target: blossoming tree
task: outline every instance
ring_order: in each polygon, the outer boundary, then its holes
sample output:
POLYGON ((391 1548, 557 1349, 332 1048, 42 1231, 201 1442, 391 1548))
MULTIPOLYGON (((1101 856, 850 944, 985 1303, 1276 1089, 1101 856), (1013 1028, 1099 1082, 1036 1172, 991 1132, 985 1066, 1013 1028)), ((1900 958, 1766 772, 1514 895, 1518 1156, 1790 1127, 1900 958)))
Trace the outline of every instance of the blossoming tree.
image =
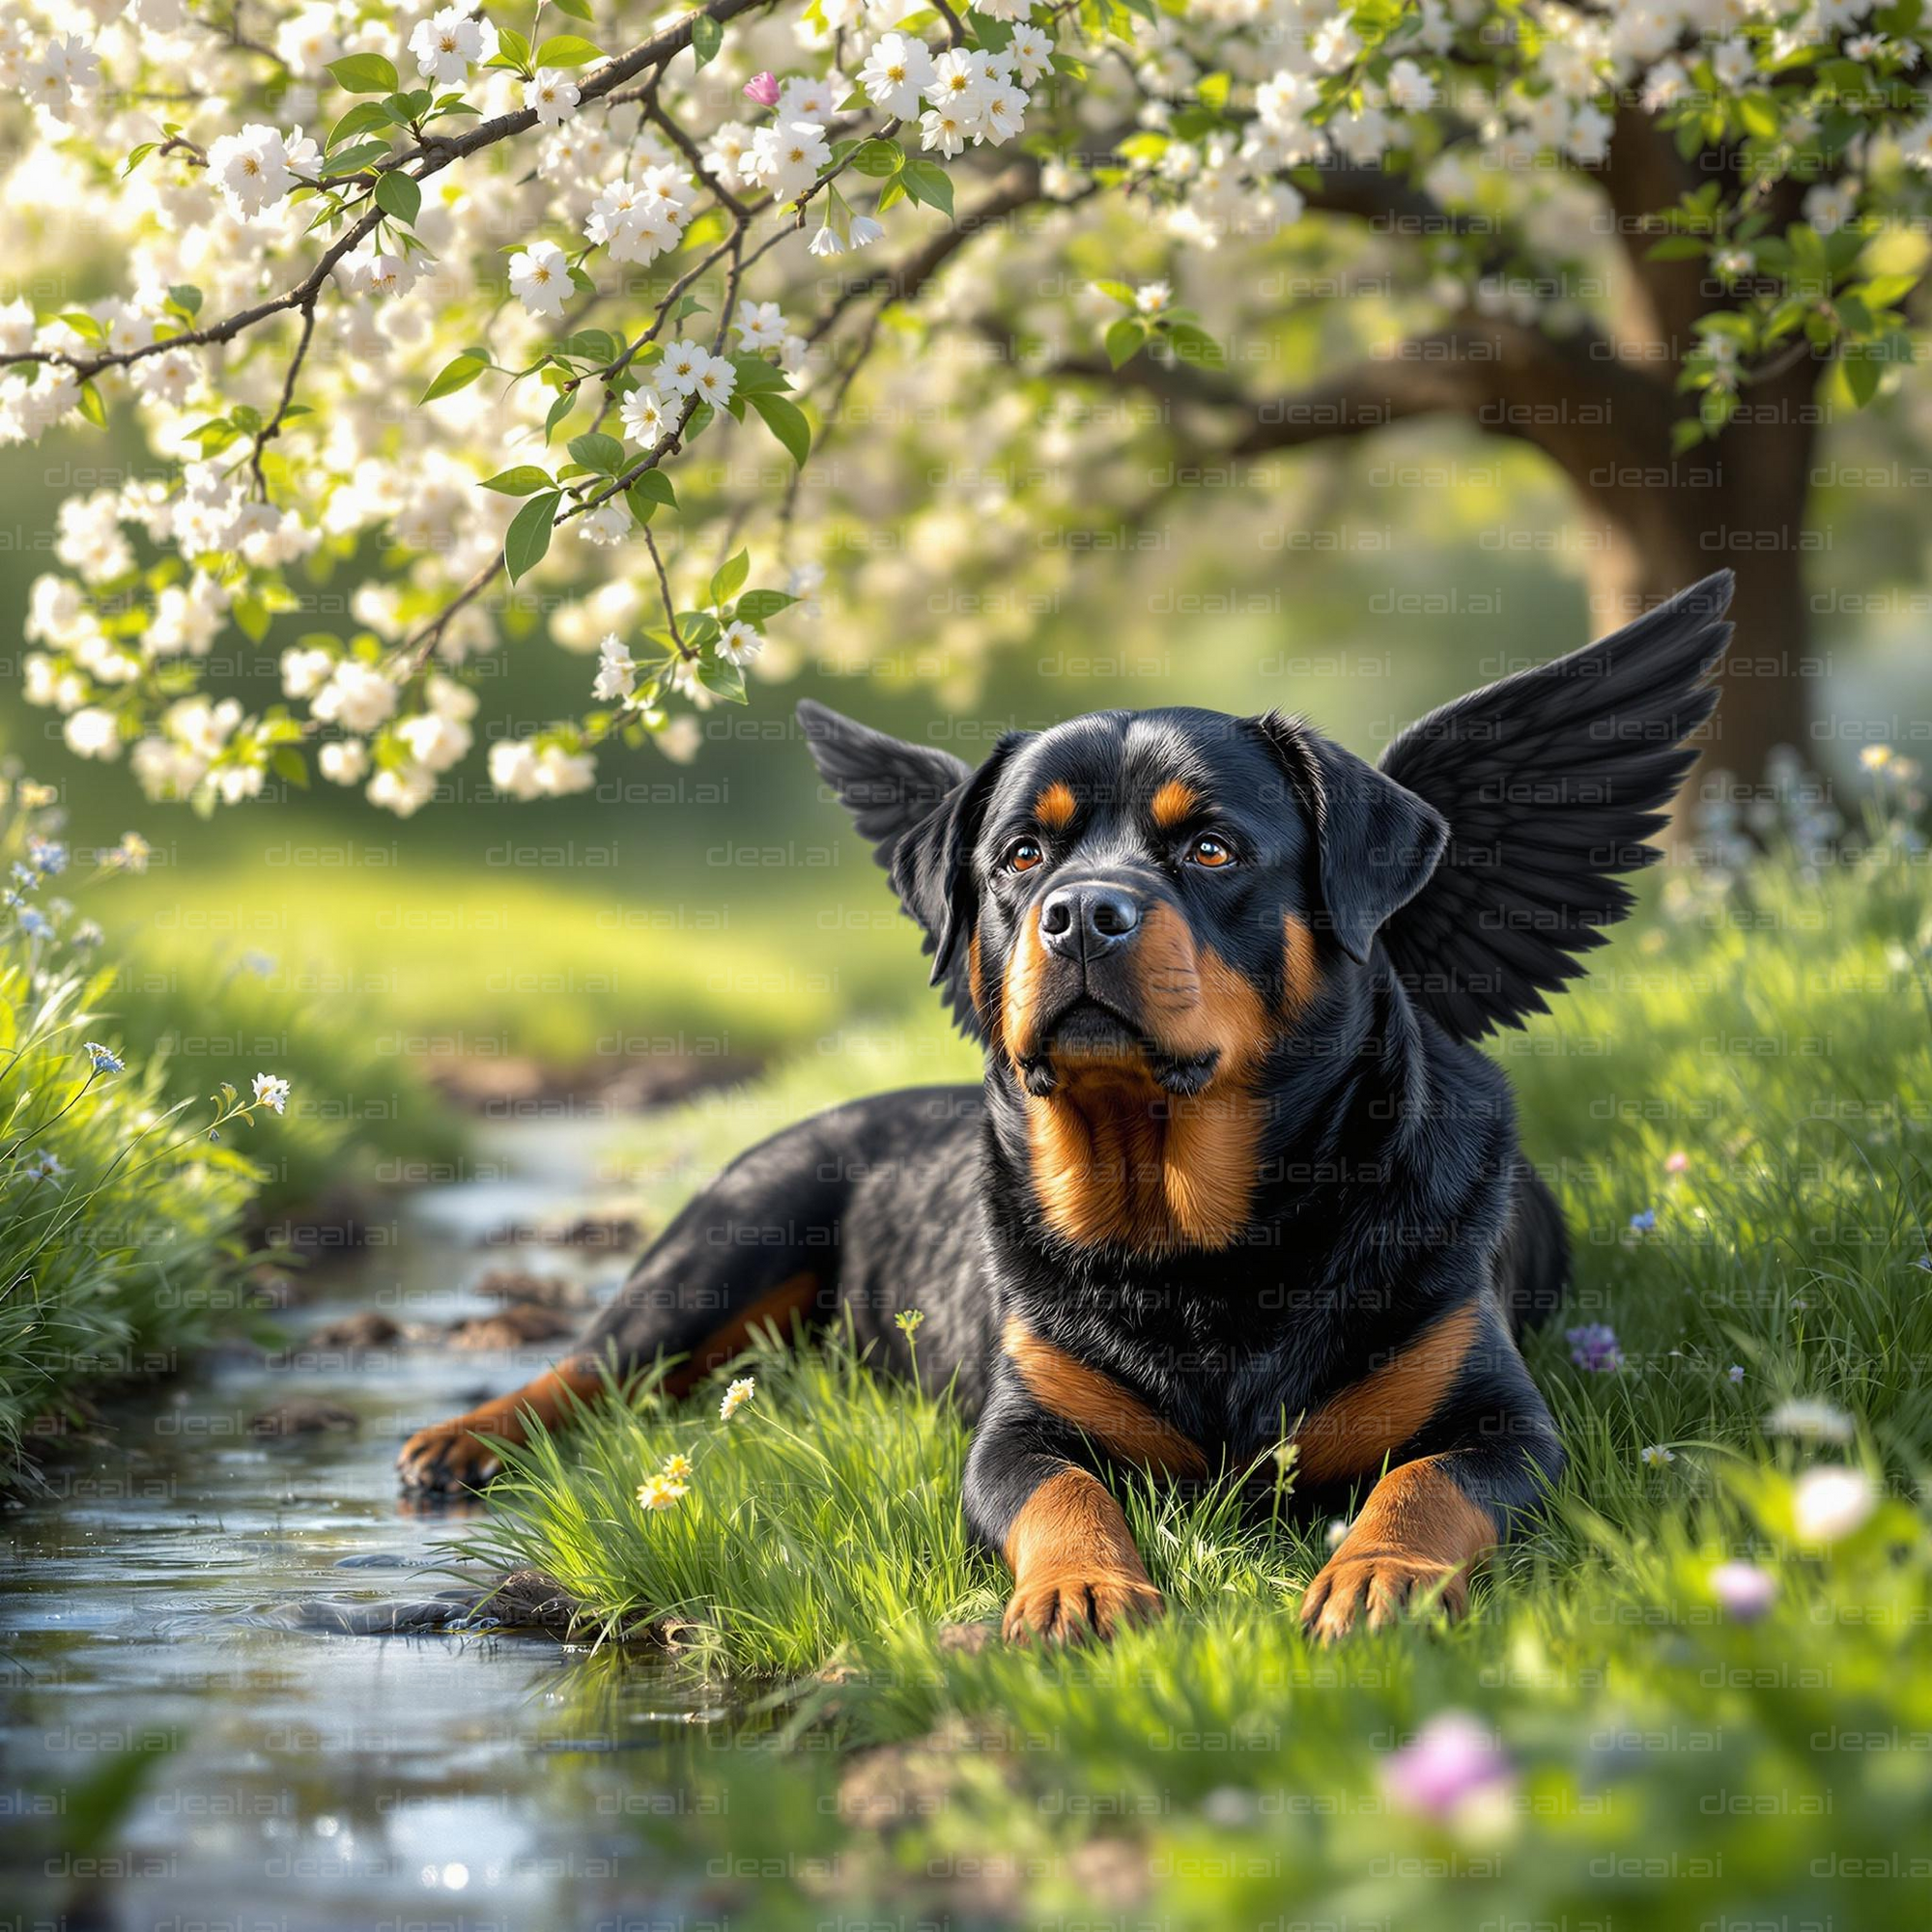
POLYGON ((132 481, 69 496, 27 613, 26 696, 56 711, 78 756, 129 757, 148 791, 210 807, 319 775, 407 813, 484 739, 491 784, 519 799, 584 789, 604 747, 692 749, 699 714, 810 648, 851 663, 854 637, 934 574, 1070 569, 1027 537, 1044 522, 1129 514, 1094 483, 1131 442, 1252 456, 1447 411, 1539 447, 1574 480, 1633 596, 1738 561, 1751 683, 1731 704, 1725 761, 1748 770, 1802 726, 1800 562, 1811 444, 1823 401, 1863 405, 1905 360, 1932 122, 1916 81, 1932 32, 1918 2, 1714 0, 1639 7, 1270 0, 983 0, 972 10, 877 0, 721 0, 670 16, 587 0, 402 15, 354 0, 34 0, 0 19, 0 168, 14 243, 1 267, 0 444, 84 423, 143 449, 132 481), (478 713, 483 667, 540 637, 587 654, 582 709, 538 730, 478 713), (1282 303, 1274 270, 1321 261, 1375 270, 1346 304, 1282 303), (279 696, 230 674, 251 650, 274 663, 279 696), (1090 391, 1146 397, 1137 414, 1084 408, 1090 391), (1264 383, 1270 364, 1313 356, 1305 382, 1264 383))

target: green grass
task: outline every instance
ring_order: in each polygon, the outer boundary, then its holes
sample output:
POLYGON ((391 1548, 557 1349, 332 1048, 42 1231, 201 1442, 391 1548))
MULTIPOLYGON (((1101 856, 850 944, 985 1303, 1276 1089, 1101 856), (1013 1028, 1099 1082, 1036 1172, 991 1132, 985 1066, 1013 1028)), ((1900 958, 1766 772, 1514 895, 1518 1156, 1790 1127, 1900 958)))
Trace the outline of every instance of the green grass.
POLYGON ((458 867, 395 855, 384 865, 227 863, 183 874, 153 874, 126 895, 128 912, 150 928, 157 953, 189 974, 208 951, 256 952, 275 961, 273 977, 346 1002, 393 1054, 418 1059, 524 1057, 568 1071, 654 1055, 751 1059, 788 1049, 920 980, 917 934, 905 920, 886 916, 886 887, 871 871, 861 874, 867 916, 826 924, 827 876, 814 873, 733 903, 724 880, 661 884, 647 899, 636 896, 623 879, 579 866, 537 864, 533 842, 520 863, 458 867))
MULTIPOLYGON (((682 1813, 664 1854, 781 1924, 825 1909, 961 1923, 1045 1923, 1103 1905, 1130 1922, 1223 1926, 1301 1921, 1458 1925, 1514 1918, 1648 1924, 1818 1918, 1875 1923, 1923 1895, 1911 1854, 1932 1832, 1932 1679, 1920 1658, 1932 1603, 1932 1535, 1915 1494, 1932 1450, 1927 1120, 1932 1117, 1932 902, 1921 864, 1884 854, 1813 882, 1786 865, 1645 913, 1547 1021, 1500 1046, 1520 1094, 1525 1145, 1557 1183, 1577 1246, 1572 1301, 1528 1351, 1571 1453, 1571 1470, 1542 1527, 1492 1565, 1471 1620, 1453 1630, 1425 1620, 1328 1654, 1303 1644, 1293 1605, 1322 1555, 1322 1525, 1243 1528, 1223 1495, 1188 1504, 1135 1485, 1128 1513, 1171 1614, 1103 1650, 1043 1656, 944 1644, 942 1627, 993 1614, 1005 1578, 961 1538, 955 1498, 965 1433, 944 1404, 880 1385, 844 1352, 760 1362, 755 1401, 724 1423, 710 1393, 674 1413, 644 1393, 517 1456, 477 1548, 551 1570, 606 1617, 673 1609, 701 1628, 678 1665, 779 1701, 781 1729, 696 1758, 690 1776, 714 1801, 682 1813), (1509 1777, 1451 1814, 1392 1814, 1381 1784, 1389 1756, 1435 1714, 1467 1711, 1500 1738, 1509 1777), (1806 1468, 1838 1462, 1869 1469, 1891 1496, 1864 1526, 1828 1547, 1799 1547, 1792 1499, 1806 1468), (1776 1603, 1756 1622, 1726 1615, 1713 1598, 1713 1567, 1747 1554, 1777 1578, 1776 1603), (1616 1327, 1625 1366, 1594 1375, 1572 1364, 1563 1329, 1589 1321, 1616 1327), (1772 1417, 1796 1398, 1843 1412, 1850 1440, 1793 1439, 1772 1417), (633 1492, 675 1450, 695 1463, 685 1500, 646 1514, 633 1492), (881 1824, 858 1801, 876 1786, 926 1794, 881 1824)), ((872 1087, 958 1073, 964 1050, 920 1051, 914 1033, 847 1054, 818 1053, 632 1139, 633 1176, 664 1207, 781 1120, 872 1087)))
POLYGON ((14 873, 8 907, 0 917, 0 1486, 17 1476, 28 1434, 41 1419, 71 1413, 77 1398, 96 1384, 164 1374, 238 1302, 239 1232, 261 1177, 244 1151, 273 1138, 261 1122, 231 1119, 213 1141, 209 1130, 225 1109, 182 1093, 162 1059, 129 1059, 104 1008, 114 980, 81 916, 62 898, 58 845, 29 843, 52 834, 48 820, 20 809, 10 796, 0 822, 0 869, 14 873), (36 850, 46 862, 34 879, 36 850))

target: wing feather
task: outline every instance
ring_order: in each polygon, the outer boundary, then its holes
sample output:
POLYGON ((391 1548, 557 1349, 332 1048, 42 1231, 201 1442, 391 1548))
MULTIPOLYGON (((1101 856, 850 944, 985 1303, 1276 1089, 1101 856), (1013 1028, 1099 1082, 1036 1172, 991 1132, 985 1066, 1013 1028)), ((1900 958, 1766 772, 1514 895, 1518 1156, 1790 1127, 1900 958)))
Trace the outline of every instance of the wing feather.
POLYGON ((1450 841, 1430 883, 1381 928, 1383 950, 1419 1002, 1456 1037, 1470 1038, 1546 1009, 1543 997, 1584 970, 1577 956, 1604 943, 1604 928, 1628 913, 1634 897, 1614 875, 1642 867, 1660 856, 1649 840, 1667 823, 1667 807, 1697 754, 1685 741, 1712 714, 1718 694, 1707 680, 1729 643, 1732 574, 1709 576, 1614 634, 1547 665, 1511 675, 1429 715, 1392 740, 1379 762, 1383 772, 1435 808, 1450 824, 1450 841))

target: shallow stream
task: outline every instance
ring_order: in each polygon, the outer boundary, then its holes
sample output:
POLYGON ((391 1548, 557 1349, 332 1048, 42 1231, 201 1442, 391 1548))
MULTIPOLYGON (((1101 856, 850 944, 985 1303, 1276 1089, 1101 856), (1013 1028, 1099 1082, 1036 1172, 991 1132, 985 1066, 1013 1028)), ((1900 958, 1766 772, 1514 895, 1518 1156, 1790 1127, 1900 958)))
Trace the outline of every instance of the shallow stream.
MULTIPOLYGON (((295 1370, 234 1354, 113 1409, 111 1446, 62 1452, 48 1470, 55 1489, 0 1515, 7 1562, 0 1585, 0 1918, 10 1924, 294 1932, 312 1927, 533 1928, 657 1923, 680 1903, 641 1848, 636 1822, 688 1803, 677 1769, 694 1730, 722 1717, 647 1659, 521 1634, 352 1634, 356 1626, 423 1616, 422 1605, 457 1584, 442 1548, 459 1522, 404 1513, 390 1464, 411 1429, 526 1380, 564 1347, 555 1342, 513 1351, 398 1345, 353 1356, 331 1350, 295 1370), (279 1437, 251 1434, 250 1418, 294 1395, 340 1404, 357 1427, 279 1437), (139 1770, 134 1796, 117 1801, 115 1784, 139 1770)), ((317 1271, 323 1295, 277 1319, 290 1338, 370 1307, 418 1324, 495 1310, 472 1286, 487 1269, 508 1264, 575 1275, 601 1293, 615 1286, 629 1255, 483 1244, 505 1222, 550 1215, 582 1190, 593 1146, 583 1125, 535 1122, 490 1134, 480 1178, 412 1195, 377 1242, 317 1271)))

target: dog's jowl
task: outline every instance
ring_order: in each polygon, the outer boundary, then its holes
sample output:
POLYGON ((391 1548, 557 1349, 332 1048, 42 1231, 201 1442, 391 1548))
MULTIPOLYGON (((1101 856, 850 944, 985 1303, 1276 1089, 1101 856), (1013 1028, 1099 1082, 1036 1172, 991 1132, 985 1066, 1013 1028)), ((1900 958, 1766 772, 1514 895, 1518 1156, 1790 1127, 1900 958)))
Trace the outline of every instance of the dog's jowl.
POLYGON ((986 1056, 982 1086, 892 1093, 817 1115, 746 1153, 674 1220, 568 1360, 529 1388, 412 1437, 400 1462, 410 1486, 452 1490, 488 1479, 494 1450, 617 1369, 676 1357, 666 1386, 680 1394, 764 1326, 847 1320, 887 1366, 909 1367, 892 1314, 917 1306, 921 1375, 955 1382, 975 1428, 963 1501, 972 1527, 1013 1570, 1008 1635, 1066 1637, 1157 1612, 1161 1604, 1106 1475, 1126 1467, 1182 1484, 1276 1464, 1270 1451, 1293 1443, 1296 1509, 1353 1521, 1304 1597, 1301 1616, 1322 1638, 1388 1620, 1419 1594, 1460 1609, 1472 1565, 1539 1499, 1563 1455, 1516 1342, 1561 1295, 1567 1244, 1555 1203, 1519 1151, 1505 1078, 1472 1041, 1541 1008, 1631 901, 1616 876, 1643 865, 1715 698, 1706 679, 1727 642, 1728 576, 1716 576, 1602 642, 1463 698, 1401 734, 1374 768, 1288 716, 1108 712, 1004 739, 979 770, 806 704, 799 715, 814 755, 925 934, 935 983, 986 1056))

